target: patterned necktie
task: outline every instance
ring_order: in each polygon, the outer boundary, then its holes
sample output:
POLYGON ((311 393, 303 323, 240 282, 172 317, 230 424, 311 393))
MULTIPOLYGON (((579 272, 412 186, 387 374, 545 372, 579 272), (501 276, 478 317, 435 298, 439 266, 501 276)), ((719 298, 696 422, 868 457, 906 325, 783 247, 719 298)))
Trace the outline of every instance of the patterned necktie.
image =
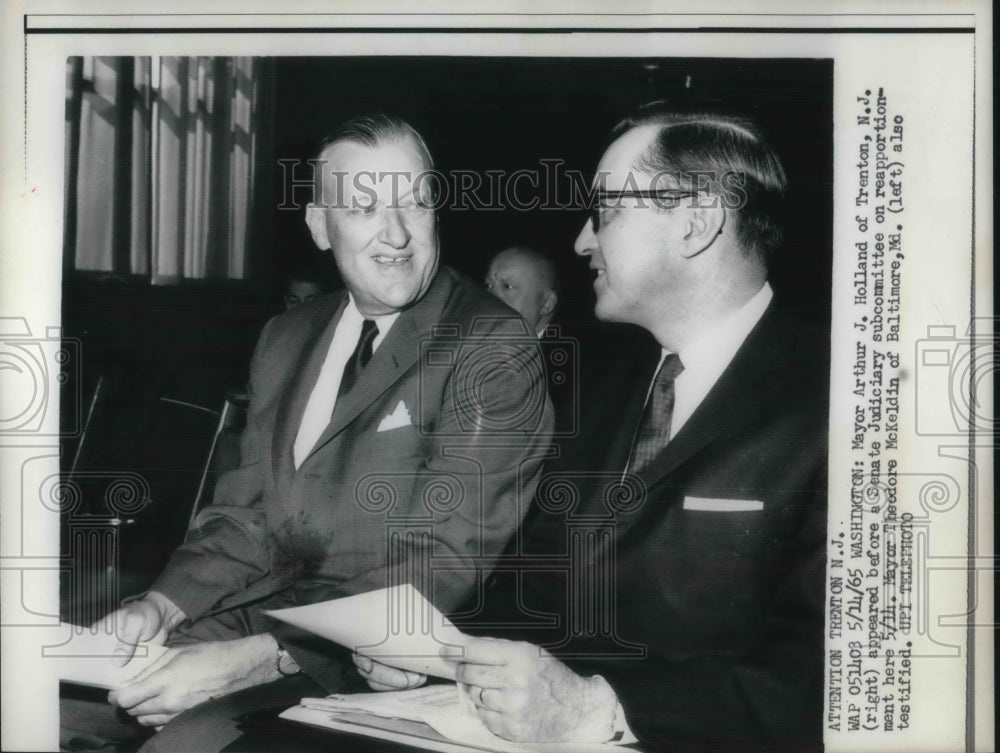
POLYGON ((362 371, 372 357, 374 340, 378 334, 378 328, 374 320, 364 319, 359 339, 357 345, 346 364, 338 392, 338 399, 349 391, 360 377, 362 371))
POLYGON ((670 438, 671 421, 675 402, 675 380, 684 368, 678 355, 671 353, 665 357, 654 379, 636 434, 627 469, 631 473, 637 473, 649 463, 666 445, 670 438))

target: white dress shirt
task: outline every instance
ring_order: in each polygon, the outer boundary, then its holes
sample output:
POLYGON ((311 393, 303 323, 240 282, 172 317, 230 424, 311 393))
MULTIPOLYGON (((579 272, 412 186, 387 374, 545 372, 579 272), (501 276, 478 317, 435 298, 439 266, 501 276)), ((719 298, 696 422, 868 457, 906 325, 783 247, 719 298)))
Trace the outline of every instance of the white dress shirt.
MULTIPOLYGON (((296 470, 309 454, 331 420, 345 366, 356 348, 365 318, 358 309, 353 298, 349 295, 347 304, 335 331, 317 381, 310 395, 293 447, 294 463, 296 470)), ((400 313, 396 312, 388 315, 372 317, 376 323, 378 333, 372 343, 374 354, 400 313)))
MULTIPOLYGON (((671 423, 670 439, 674 437, 692 415, 725 370, 746 338, 759 321, 773 297, 773 290, 766 281, 761 289, 739 309, 734 311, 702 333, 688 346, 678 354, 684 369, 674 382, 675 400, 671 423)), ((661 355, 660 364, 670 351, 664 349, 661 355)))

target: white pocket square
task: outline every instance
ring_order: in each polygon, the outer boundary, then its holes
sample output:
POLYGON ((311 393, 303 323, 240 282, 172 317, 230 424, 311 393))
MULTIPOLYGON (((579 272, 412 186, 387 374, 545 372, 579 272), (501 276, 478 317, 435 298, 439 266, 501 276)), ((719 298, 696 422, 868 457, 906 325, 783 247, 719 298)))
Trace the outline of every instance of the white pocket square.
POLYGON ((763 509, 763 502, 758 500, 715 498, 685 497, 683 503, 683 510, 710 512, 736 512, 759 511, 763 509))
POLYGON ((403 400, 400 400, 393 412, 385 416, 377 427, 377 432, 384 432, 406 426, 412 425, 411 416, 403 400))

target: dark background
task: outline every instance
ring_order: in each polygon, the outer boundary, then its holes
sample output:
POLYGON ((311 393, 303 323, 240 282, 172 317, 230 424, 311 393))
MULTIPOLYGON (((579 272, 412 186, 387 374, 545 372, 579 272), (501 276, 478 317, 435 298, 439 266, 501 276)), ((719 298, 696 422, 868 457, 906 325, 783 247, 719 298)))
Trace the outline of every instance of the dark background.
MULTIPOLYGON (((695 59, 378 57, 374 58, 283 58, 274 60, 273 154, 259 169, 272 180, 273 196, 258 242, 265 253, 264 273, 246 282, 200 281, 167 288, 139 279, 68 272, 63 284, 63 335, 80 340, 80 368, 67 383, 63 415, 91 413, 85 440, 77 432, 63 441, 63 467, 107 479, 119 469, 139 473, 150 482, 152 502, 133 518, 140 524, 120 529, 121 571, 139 570, 142 578, 159 569, 182 535, 225 392, 243 388, 252 347, 266 319, 282 310, 280 294, 287 271, 315 252, 304 223, 304 211, 279 210, 289 179, 276 160, 311 158, 323 136, 339 121, 367 111, 385 111, 405 117, 424 135, 440 170, 542 170, 542 159, 562 159, 564 168, 591 176, 613 125, 637 105, 656 99, 712 99, 757 118, 784 161, 790 180, 785 217, 786 241, 774 258, 770 277, 778 295, 806 318, 823 324, 829 321, 832 247, 832 61, 793 59, 695 59), (101 396, 92 401, 100 379, 101 396)), ((624 328, 598 325, 592 317, 593 291, 586 262, 573 254, 572 245, 586 217, 582 209, 519 211, 462 211, 447 208, 440 213, 443 262, 481 280, 491 255, 513 243, 534 244, 552 257, 561 273, 563 290, 558 321, 594 353, 604 338, 626 336, 624 328)), ((85 492, 85 513, 107 515, 107 495, 97 488, 85 492)))
MULTIPOLYGON (((787 241, 771 272, 776 287, 799 308, 823 321, 829 314, 832 223, 832 61, 789 59, 746 60, 718 59, 511 59, 402 57, 369 59, 298 58, 277 60, 275 145, 278 158, 308 160, 332 125, 364 111, 387 111, 405 117, 425 136, 440 170, 542 170, 542 159, 562 159, 566 168, 592 175, 612 127, 637 105, 656 99, 711 99, 750 114, 762 124, 781 155, 790 179, 787 241)), ((579 211, 538 210, 534 211, 447 211, 441 214, 443 258, 447 263, 478 279, 494 253, 515 242, 534 243, 551 255, 559 267, 574 318, 586 318, 594 299, 587 264, 574 256, 571 248, 585 216, 579 211)), ((274 270, 280 275, 297 253, 312 246, 300 212, 278 212, 275 216, 274 270)), ((275 196, 282 197, 283 171, 275 170, 275 196)))

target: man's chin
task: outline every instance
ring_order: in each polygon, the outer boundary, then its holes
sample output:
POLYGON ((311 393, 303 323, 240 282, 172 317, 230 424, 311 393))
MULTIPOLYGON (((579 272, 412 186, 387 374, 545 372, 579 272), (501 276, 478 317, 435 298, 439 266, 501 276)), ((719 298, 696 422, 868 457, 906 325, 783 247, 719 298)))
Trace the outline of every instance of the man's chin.
POLYGON ((412 289, 403 291, 399 290, 395 291, 386 291, 384 295, 379 296, 373 303, 380 311, 375 315, 388 315, 408 308, 416 303, 422 296, 422 292, 418 289, 412 289))
POLYGON ((604 297, 598 297, 594 311, 595 316, 598 320, 606 322, 625 322, 616 311, 614 306, 604 297))

